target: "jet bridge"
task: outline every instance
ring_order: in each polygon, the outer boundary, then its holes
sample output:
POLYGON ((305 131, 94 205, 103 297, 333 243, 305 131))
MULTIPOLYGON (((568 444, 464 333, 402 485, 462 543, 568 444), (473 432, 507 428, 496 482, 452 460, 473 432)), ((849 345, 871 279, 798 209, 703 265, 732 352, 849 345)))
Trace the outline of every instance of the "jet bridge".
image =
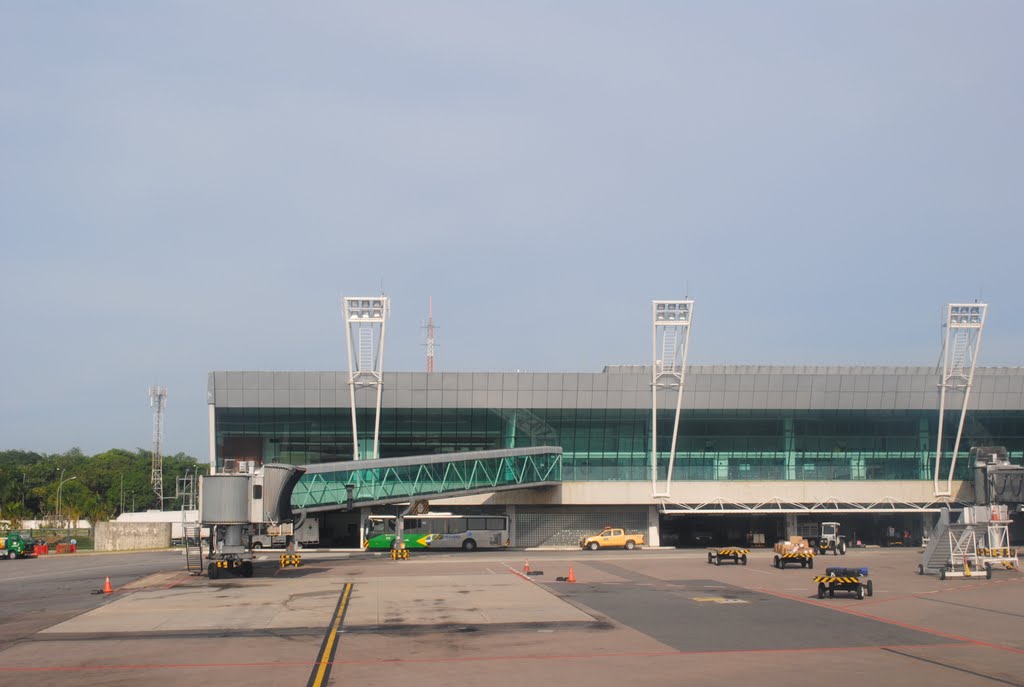
POLYGON ((557 486, 561 483, 562 449, 554 445, 526 448, 478 451, 315 464, 305 466, 305 473, 292 492, 291 504, 294 511, 319 512, 407 502, 414 498, 435 499, 517 489, 557 486))

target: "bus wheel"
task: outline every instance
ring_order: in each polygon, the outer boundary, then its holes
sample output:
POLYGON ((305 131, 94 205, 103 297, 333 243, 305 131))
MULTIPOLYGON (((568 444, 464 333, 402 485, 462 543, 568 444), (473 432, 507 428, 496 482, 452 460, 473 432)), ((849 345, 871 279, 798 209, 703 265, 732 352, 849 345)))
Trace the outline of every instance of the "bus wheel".
POLYGON ((477 543, 472 539, 466 539, 461 546, 464 551, 474 551, 477 547, 477 543))

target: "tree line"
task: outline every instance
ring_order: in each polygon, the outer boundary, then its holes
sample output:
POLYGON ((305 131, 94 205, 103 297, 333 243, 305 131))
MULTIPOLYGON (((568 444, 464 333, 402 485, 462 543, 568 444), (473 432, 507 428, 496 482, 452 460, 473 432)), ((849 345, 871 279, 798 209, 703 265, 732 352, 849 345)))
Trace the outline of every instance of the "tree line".
MULTIPOLYGON (((151 484, 152 452, 141 449, 133 451, 114 449, 90 456, 76 448, 60 454, 49 454, 17 450, 0 451, 0 520, 7 520, 16 528, 22 520, 35 519, 74 521, 84 518, 94 522, 115 518, 119 513, 161 508, 157 495, 151 484)), ((188 474, 194 476, 208 473, 208 465, 184 453, 163 457, 163 509, 180 509, 184 497, 178 495, 179 478, 188 474)))

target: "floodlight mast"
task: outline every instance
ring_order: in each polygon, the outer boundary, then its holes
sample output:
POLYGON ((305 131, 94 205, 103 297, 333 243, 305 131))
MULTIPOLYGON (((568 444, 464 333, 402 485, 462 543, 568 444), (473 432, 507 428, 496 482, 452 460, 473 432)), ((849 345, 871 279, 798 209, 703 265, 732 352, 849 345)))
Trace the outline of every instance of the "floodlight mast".
POLYGON ((953 478, 973 380, 987 309, 987 303, 948 304, 946 316, 946 334, 943 347, 943 372, 940 384, 939 416, 934 474, 934 496, 951 496, 953 478), (943 450, 943 431, 947 391, 963 391, 961 411, 950 465, 944 489, 940 489, 940 475, 943 450))
POLYGON ((342 301, 346 327, 346 335, 349 369, 349 382, 353 444, 353 460, 362 459, 357 424, 356 387, 376 388, 376 398, 372 452, 369 457, 378 459, 380 421, 383 379, 383 357, 386 321, 390 313, 390 302, 388 297, 382 295, 374 297, 343 297, 342 301))
POLYGON ((651 462, 652 495, 656 498, 666 498, 670 496, 671 484, 677 445, 689 336, 694 300, 673 301, 655 300, 652 304, 652 415, 651 462), (662 389, 676 390, 675 411, 668 465, 664 490, 658 490, 658 455, 657 438, 658 392, 662 389))

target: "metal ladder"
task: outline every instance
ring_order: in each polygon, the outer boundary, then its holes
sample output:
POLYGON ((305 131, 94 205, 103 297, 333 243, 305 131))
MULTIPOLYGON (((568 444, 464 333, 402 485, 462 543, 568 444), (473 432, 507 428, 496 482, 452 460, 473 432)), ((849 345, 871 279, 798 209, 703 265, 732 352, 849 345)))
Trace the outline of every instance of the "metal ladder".
POLYGON ((675 327, 666 327, 663 333, 661 367, 660 372, 667 373, 676 373, 676 355, 678 348, 678 333, 675 327))
POLYGON ((201 526, 197 525, 185 525, 183 529, 185 548, 186 568, 190 575, 201 575, 204 569, 201 536, 201 526))

